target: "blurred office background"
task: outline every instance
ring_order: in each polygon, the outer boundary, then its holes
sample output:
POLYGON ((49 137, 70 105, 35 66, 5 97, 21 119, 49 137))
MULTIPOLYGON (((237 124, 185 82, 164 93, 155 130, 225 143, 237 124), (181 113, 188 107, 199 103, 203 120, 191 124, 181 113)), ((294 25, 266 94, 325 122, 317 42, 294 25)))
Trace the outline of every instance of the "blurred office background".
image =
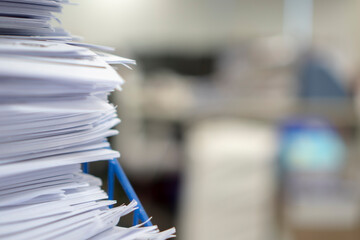
MULTIPOLYGON (((113 147, 122 152, 120 160, 149 214, 162 230, 176 225, 179 240, 211 240, 215 239, 254 240, 282 239, 287 240, 360 240, 360 140, 358 131, 360 103, 360 0, 130 0, 78 0, 80 6, 69 6, 64 9, 63 25, 74 34, 84 37, 84 42, 113 46, 116 54, 137 60, 138 65, 131 71, 121 66, 116 67, 126 81, 123 92, 115 92, 110 99, 117 105, 122 122, 118 127, 120 134, 112 140, 113 147)), ((93 172, 99 175, 106 174, 106 164, 91 167, 93 172)), ((123 193, 118 189, 117 198, 123 201, 123 193)))

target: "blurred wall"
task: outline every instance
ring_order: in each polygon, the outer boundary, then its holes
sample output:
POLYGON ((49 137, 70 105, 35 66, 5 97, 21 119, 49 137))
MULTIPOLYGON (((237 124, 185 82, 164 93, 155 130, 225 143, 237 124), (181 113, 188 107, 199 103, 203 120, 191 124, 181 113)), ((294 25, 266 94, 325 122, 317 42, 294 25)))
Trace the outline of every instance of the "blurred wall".
POLYGON ((79 0, 80 6, 76 7, 70 6, 65 9, 63 18, 65 27, 75 34, 83 36, 87 42, 99 43, 114 46, 118 48, 124 47, 135 49, 139 51, 163 51, 167 50, 192 52, 197 51, 205 51, 226 44, 236 43, 241 39, 259 36, 278 34, 282 32, 282 16, 283 0, 277 0, 199 0, 195 1, 189 0, 114 0, 79 0))
MULTIPOLYGON (((283 28, 283 0, 187 0, 78 0, 79 6, 69 6, 64 9, 63 25, 74 34, 83 36, 87 42, 110 45, 121 49, 125 48, 144 52, 151 51, 186 51, 190 53, 196 51, 201 52, 231 44, 254 37, 268 36, 281 33, 283 28)), ((360 40, 359 23, 360 0, 314 0, 314 42, 320 44, 324 43, 333 44, 350 52, 360 52, 357 42, 360 40)))

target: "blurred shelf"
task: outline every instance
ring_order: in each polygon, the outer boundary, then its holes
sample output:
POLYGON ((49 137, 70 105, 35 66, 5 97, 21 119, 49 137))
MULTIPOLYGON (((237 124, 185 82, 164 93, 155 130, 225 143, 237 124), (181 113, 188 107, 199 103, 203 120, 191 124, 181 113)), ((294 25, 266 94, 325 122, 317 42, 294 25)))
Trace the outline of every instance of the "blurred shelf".
POLYGON ((354 105, 351 101, 328 99, 307 101, 309 100, 285 99, 267 99, 259 97, 255 98, 239 98, 218 99, 195 101, 187 106, 181 104, 177 107, 159 103, 153 102, 149 99, 143 106, 143 111, 144 117, 152 120, 190 122, 212 117, 231 117, 248 118, 260 121, 264 121, 276 123, 290 118, 299 117, 319 117, 336 126, 353 126, 357 124, 357 118, 354 105))

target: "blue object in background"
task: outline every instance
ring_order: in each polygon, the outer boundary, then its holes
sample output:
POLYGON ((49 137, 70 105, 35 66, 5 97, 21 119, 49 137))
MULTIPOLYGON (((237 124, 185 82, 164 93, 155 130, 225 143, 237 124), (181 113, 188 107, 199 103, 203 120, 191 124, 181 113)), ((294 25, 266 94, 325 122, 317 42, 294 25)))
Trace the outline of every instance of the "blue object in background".
POLYGON ((306 119, 288 122, 282 126, 280 146, 280 159, 281 169, 287 171, 316 172, 333 172, 340 171, 344 163, 345 155, 345 146, 341 138, 332 127, 330 127, 326 122, 319 120, 306 119))
POLYGON ((298 199, 320 197, 323 199, 332 198, 342 191, 341 173, 345 162, 345 145, 337 132, 324 121, 311 119, 301 119, 294 121, 289 121, 283 125, 281 131, 279 167, 279 184, 288 198, 286 199, 298 199))
POLYGON ((346 90, 342 83, 343 81, 334 72, 334 70, 327 66, 325 62, 318 57, 311 53, 305 60, 302 66, 301 65, 298 81, 299 79, 299 97, 303 99, 318 99, 345 98, 349 98, 350 94, 346 90))

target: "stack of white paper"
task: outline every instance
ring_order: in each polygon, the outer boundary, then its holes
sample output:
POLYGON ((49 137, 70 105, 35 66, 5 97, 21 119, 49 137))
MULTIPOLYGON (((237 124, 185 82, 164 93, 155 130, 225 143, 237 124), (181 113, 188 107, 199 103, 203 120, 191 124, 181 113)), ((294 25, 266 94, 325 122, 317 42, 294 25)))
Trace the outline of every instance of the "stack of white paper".
POLYGON ((69 2, 66 0, 2 0, 0 3, 0 34, 12 36, 16 35, 27 36, 44 36, 67 37, 71 36, 61 28, 56 28, 51 26, 50 22, 52 19, 59 21, 54 15, 53 13, 61 12, 63 4, 69 2))
POLYGON ((172 237, 174 233, 173 229, 161 233, 156 227, 137 226, 130 228, 115 227, 121 217, 136 209, 136 202, 110 209, 108 206, 116 202, 107 200, 107 194, 101 190, 101 181, 90 175, 81 173, 80 163, 110 159, 119 157, 119 153, 110 149, 106 138, 118 134, 112 127, 119 123, 114 106, 107 102, 109 92, 120 88, 124 81, 109 64, 122 64, 127 67, 134 61, 104 53, 96 53, 88 48, 88 44, 80 44, 67 41, 72 38, 62 29, 53 28, 49 22, 54 18, 53 13, 61 11, 62 5, 67 0, 1 0, 0 6, 0 81, 0 239, 166 239, 172 237))

